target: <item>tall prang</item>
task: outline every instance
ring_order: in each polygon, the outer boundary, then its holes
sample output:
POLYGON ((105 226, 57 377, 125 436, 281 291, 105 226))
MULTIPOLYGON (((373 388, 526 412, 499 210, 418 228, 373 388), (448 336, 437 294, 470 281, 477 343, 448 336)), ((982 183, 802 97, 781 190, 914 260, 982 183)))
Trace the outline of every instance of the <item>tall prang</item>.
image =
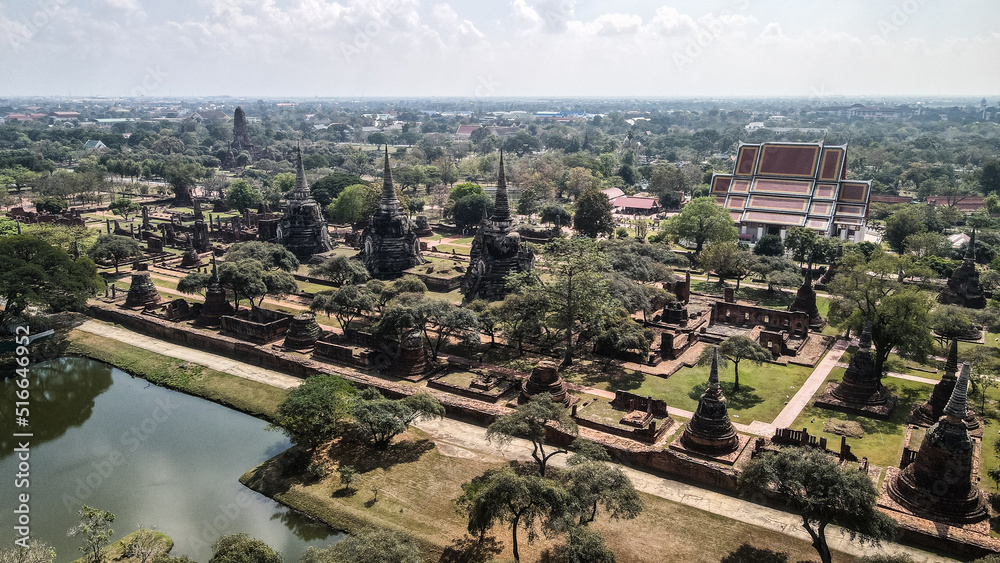
POLYGON ((313 255, 329 251, 333 248, 323 211, 319 203, 313 199, 306 180, 302 161, 301 150, 297 147, 297 170, 294 188, 287 198, 287 208, 277 228, 277 241, 304 262, 308 261, 313 255))
POLYGON ((508 274, 529 271, 533 268, 535 260, 533 252, 521 241, 520 234, 513 230, 513 223, 510 211, 503 160, 503 154, 501 150, 494 210, 491 216, 481 222, 480 227, 472 242, 470 254, 470 264, 462 281, 461 290, 466 300, 484 299, 492 301, 503 299, 507 291, 505 279, 508 274))
POLYGON ((388 149, 386 146, 384 165, 383 185, 380 203, 362 234, 363 245, 360 257, 371 275, 378 279, 393 279, 401 276, 405 270, 424 263, 420 248, 420 243, 407 216, 400 208, 400 203, 394 188, 389 164, 388 149))
POLYGON ((233 140, 231 144, 231 148, 238 152, 246 150, 252 153, 255 148, 250 138, 248 123, 245 113, 240 105, 234 110, 233 133, 233 140))
POLYGON ((710 456, 724 456, 738 450, 740 442, 739 437, 728 415, 727 403, 720 386, 718 374, 718 349, 715 348, 707 388, 700 398, 697 409, 685 428, 680 440, 684 448, 710 456))
POLYGON ((964 421, 968 417, 967 396, 970 368, 968 364, 963 364, 952 393, 940 419, 927 431, 913 460, 889 481, 887 491, 891 499, 918 516, 939 522, 962 524, 981 521, 989 518, 986 500, 974 481, 974 466, 976 454, 976 444, 972 438, 964 421))

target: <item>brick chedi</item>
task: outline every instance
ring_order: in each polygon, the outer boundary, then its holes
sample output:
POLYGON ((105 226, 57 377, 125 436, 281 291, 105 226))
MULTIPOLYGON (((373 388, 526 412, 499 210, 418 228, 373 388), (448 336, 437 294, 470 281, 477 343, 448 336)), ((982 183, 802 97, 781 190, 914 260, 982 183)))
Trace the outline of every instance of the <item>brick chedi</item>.
MULTIPOLYGON (((940 419, 956 385, 958 366, 958 339, 952 341, 947 358, 942 379, 935 386, 928 400, 914 409, 910 418, 910 424, 922 426, 931 426, 940 419)), ((970 411, 965 420, 967 428, 972 432, 980 429, 979 419, 970 411)))
POLYGON ((841 383, 832 382, 828 384, 826 390, 816 401, 816 406, 885 419, 889 417, 897 402, 897 398, 885 387, 881 384, 881 377, 871 350, 872 342, 872 330, 870 317, 866 317, 865 326, 859 341, 859 347, 852 357, 841 383))
POLYGON ((969 364, 963 364, 960 375, 941 417, 926 433, 913 460, 888 483, 887 492, 892 499, 918 516, 940 522, 963 524, 981 521, 989 517, 985 499, 973 481, 973 466, 975 451, 975 444, 964 421, 967 416, 967 390, 969 382, 969 364))
POLYGON ((158 304, 161 299, 148 271, 144 268, 132 275, 130 287, 128 291, 124 307, 137 307, 158 304))
POLYGON ((317 323, 314 312, 304 312, 296 315, 292 318, 285 336, 283 347, 296 350, 305 350, 313 347, 318 339, 322 336, 323 331, 317 323))
POLYGON ((424 263, 419 244, 419 239, 414 232, 406 214, 400 209, 400 203, 396 195, 392 180, 388 157, 388 150, 386 149, 384 165, 383 187, 379 206, 362 234, 363 246, 360 257, 371 275, 378 279, 393 279, 401 276, 403 271, 424 263))
POLYGON ((558 368, 554 363, 547 361, 541 361, 533 370, 528 379, 524 381, 521 392, 517 400, 518 404, 528 403, 534 396, 544 393, 550 394, 553 402, 561 402, 568 406, 572 400, 567 391, 567 383, 558 375, 558 368))
POLYGON ((681 444, 687 449, 710 456, 723 456, 734 452, 739 446, 739 438, 728 415, 727 402, 720 386, 718 374, 718 350, 715 349, 710 371, 707 390, 701 396, 696 410, 692 418, 687 424, 681 437, 681 444))
POLYGON ((234 312, 233 306, 228 302, 226 291, 222 288, 218 273, 214 254, 212 257, 212 272, 206 292, 205 296, 205 300, 201 308, 199 316, 194 322, 195 325, 200 326, 216 327, 221 325, 221 316, 232 315, 234 312))
POLYGON ((278 226, 277 240, 304 263, 314 255, 332 250, 332 246, 325 217, 321 206, 312 196, 306 179, 300 150, 297 150, 297 167, 295 187, 289 195, 287 201, 287 209, 278 226))
POLYGON ((508 274, 529 271, 534 267, 534 255, 521 240, 520 234, 512 229, 513 223, 510 211, 504 171, 503 156, 501 151, 496 195, 493 214, 481 223, 479 230, 472 242, 470 254, 470 263, 462 282, 461 290, 466 300, 484 299, 492 301, 503 299, 506 294, 506 283, 505 278, 508 274))
POLYGON ((809 317, 811 328, 819 328, 823 325, 823 320, 819 313, 816 298, 816 293, 813 287, 811 280, 807 277, 796 293, 796 298, 790 306, 788 310, 793 312, 798 311, 805 312, 809 317))
POLYGON ((985 308, 986 302, 976 265, 975 240, 975 232, 973 229, 962 264, 954 270, 945 287, 937 297, 938 302, 944 304, 953 304, 968 308, 981 309, 985 308))

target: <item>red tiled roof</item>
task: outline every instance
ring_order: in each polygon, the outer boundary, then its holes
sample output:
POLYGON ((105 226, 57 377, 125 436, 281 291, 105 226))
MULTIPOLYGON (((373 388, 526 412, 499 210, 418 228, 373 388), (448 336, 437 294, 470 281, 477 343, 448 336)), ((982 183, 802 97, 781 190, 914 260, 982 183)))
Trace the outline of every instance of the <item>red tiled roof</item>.
POLYGON ((647 209, 654 209, 659 207, 657 199, 648 197, 623 196, 615 198, 612 203, 615 207, 624 208, 647 209))

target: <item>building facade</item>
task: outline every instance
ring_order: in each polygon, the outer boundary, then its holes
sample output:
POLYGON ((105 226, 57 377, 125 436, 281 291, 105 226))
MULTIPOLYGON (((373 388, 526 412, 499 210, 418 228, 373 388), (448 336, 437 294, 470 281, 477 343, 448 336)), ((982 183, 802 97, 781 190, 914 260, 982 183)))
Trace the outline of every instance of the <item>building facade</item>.
POLYGON ((807 227, 827 236, 860 242, 864 239, 872 181, 846 180, 846 160, 847 146, 827 146, 822 143, 778 143, 740 144, 737 151, 736 163, 732 174, 714 174, 710 191, 719 204, 728 210, 737 226, 742 239, 755 241, 767 234, 777 234, 784 238, 790 227, 807 227))

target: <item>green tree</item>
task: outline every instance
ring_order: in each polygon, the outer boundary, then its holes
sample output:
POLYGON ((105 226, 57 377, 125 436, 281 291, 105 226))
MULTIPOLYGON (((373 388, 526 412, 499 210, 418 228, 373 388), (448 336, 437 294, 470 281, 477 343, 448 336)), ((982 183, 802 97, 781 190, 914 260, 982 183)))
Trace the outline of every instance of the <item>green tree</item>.
MULTIPOLYGON (((468 516, 468 529, 470 533, 482 537, 495 525, 500 523, 510 526, 514 561, 519 563, 518 536, 518 527, 531 531, 537 522, 558 519, 565 513, 569 500, 567 491, 553 481, 535 475, 519 475, 507 466, 497 470, 491 470, 462 485, 463 493, 457 500, 458 505, 468 516)), ((534 534, 529 534, 530 542, 534 534)))
POLYGON ((485 196, 485 193, 482 187, 478 184, 470 182, 466 182, 457 184, 450 190, 448 199, 453 202, 457 202, 463 198, 472 195, 480 195, 485 196))
POLYGON ((370 276, 367 270, 361 262, 341 255, 329 258, 318 264, 311 265, 309 268, 310 275, 323 277, 330 280, 336 284, 363 284, 369 280, 370 276))
POLYGON ((753 253, 760 256, 783 256, 785 252, 785 247, 784 242, 779 235, 768 234, 760 238, 754 246, 753 253))
POLYGON ((284 172, 275 175, 272 179, 272 184, 276 189, 276 190, 282 194, 286 194, 294 189, 296 177, 292 173, 284 172))
POLYGON ((108 261, 112 262, 115 268, 115 272, 119 273, 119 266, 121 262, 130 258, 137 258, 142 256, 142 252, 137 241, 129 237, 107 234, 99 236, 94 245, 89 249, 87 253, 90 258, 97 261, 108 261))
POLYGON ((104 286, 93 261, 85 256, 73 261, 65 250, 28 235, 13 235, 0 238, 0 293, 6 304, 0 315, 0 326, 6 326, 11 320, 20 316, 29 305, 47 306, 54 311, 83 309, 87 299, 104 286))
POLYGON ((334 172, 317 180, 310 185, 310 189, 314 198, 319 203, 325 208, 336 198, 338 197, 347 186, 361 184, 362 180, 359 176, 343 172, 334 172))
POLYGON ((785 498, 793 510, 801 514, 803 526, 809 534, 822 562, 831 563, 832 559, 825 535, 828 524, 835 524, 846 530, 851 539, 859 538, 862 543, 870 543, 876 546, 883 540, 891 538, 896 528, 895 521, 876 507, 878 492, 867 473, 843 469, 823 451, 806 448, 785 448, 778 452, 768 452, 754 458, 745 466, 738 483, 741 494, 745 496, 775 492, 785 498))
POLYGON ((613 231, 615 224, 612 214, 613 207, 606 194, 595 188, 588 188, 581 193, 576 202, 576 208, 573 219, 573 225, 576 230, 587 237, 595 238, 600 234, 609 234, 613 231))
POLYGON ((545 206, 542 210, 540 220, 544 223, 560 226, 568 226, 572 224, 572 215, 563 206, 556 204, 551 204, 545 206))
POLYGON ((80 523, 72 528, 68 533, 70 537, 82 536, 85 543, 78 548, 84 555, 84 559, 89 563, 101 563, 106 559, 103 550, 115 533, 111 526, 115 519, 115 515, 110 512, 84 505, 77 513, 80 523))
MULTIPOLYGON (((724 340, 718 347, 721 367, 725 367, 727 362, 732 362, 734 366, 734 390, 740 390, 739 375, 739 363, 746 359, 759 366, 773 359, 772 354, 757 342, 743 335, 735 335, 724 340)), ((710 365, 714 357, 715 347, 706 347, 698 359, 698 365, 710 365)))
POLYGON ((227 251, 225 257, 226 261, 235 262, 251 259, 260 263, 263 268, 270 270, 277 269, 287 272, 295 272, 299 266, 299 262, 295 255, 279 244, 256 241, 249 241, 234 244, 227 251))
POLYGON ((706 242, 720 242, 733 241, 737 239, 737 231, 729 212, 717 204, 713 196, 695 198, 683 207, 680 213, 670 218, 666 223, 666 230, 674 239, 695 242, 695 254, 700 254, 706 242))
POLYGON ((354 426, 359 432, 370 440, 377 449, 386 449, 394 437, 405 431, 410 424, 417 420, 443 417, 445 413, 444 408, 437 399, 426 393, 416 393, 400 399, 387 399, 373 386, 361 391, 352 401, 351 410, 354 426))
POLYGON ((921 206, 904 205, 885 220, 885 230, 883 238, 892 250, 898 253, 902 253, 906 250, 905 241, 909 236, 926 232, 927 228, 925 211, 921 206))
POLYGON ((225 196, 226 203, 232 208, 239 210, 242 213, 256 206, 259 206, 262 201, 262 195, 260 189, 243 179, 232 182, 226 191, 225 196))
POLYGON ((532 456, 538 465, 540 476, 544 477, 549 459, 555 455, 569 453, 568 449, 556 447, 550 451, 546 452, 546 427, 550 422, 556 425, 563 431, 576 435, 577 427, 568 410, 563 404, 554 402, 549 394, 543 393, 533 397, 527 402, 518 405, 513 412, 497 418, 487 429, 487 439, 502 446, 508 445, 513 439, 518 438, 529 440, 533 446, 532 456))
POLYGON ((108 210, 113 212, 123 217, 123 219, 127 221, 129 216, 133 214, 138 213, 141 209, 139 205, 130 199, 126 198, 118 198, 109 205, 108 210))
POLYGON ((341 464, 338 468, 339 480, 346 490, 350 490, 357 477, 358 473, 354 466, 350 465, 341 464))
POLYGON ((36 210, 43 213, 58 214, 65 212, 69 206, 68 202, 64 198, 56 196, 42 196, 37 198, 36 198, 34 202, 36 210))
POLYGON ((740 282, 752 272, 753 256, 749 250, 741 248, 739 244, 733 241, 709 243, 698 256, 697 260, 700 267, 716 274, 720 286, 725 284, 725 279, 736 279, 736 290, 740 289, 740 282))
POLYGON ((499 329, 506 339, 508 343, 516 345, 519 357, 524 355, 523 343, 527 340, 538 336, 543 332, 546 314, 550 307, 547 296, 544 292, 534 291, 535 284, 522 285, 520 289, 507 294, 502 302, 498 306, 496 312, 499 329))
POLYGON ((750 269, 756 279, 761 279, 768 284, 767 292, 772 295, 776 288, 786 288, 802 286, 803 278, 800 273, 801 269, 795 262, 783 256, 774 256, 754 255, 750 265, 750 269))
POLYGON ((819 235, 811 229, 803 227, 793 227, 788 230, 784 243, 786 250, 790 251, 793 259, 806 263, 810 278, 814 263, 824 262, 833 258, 836 244, 833 239, 819 235))
POLYGON ((414 538, 405 532, 388 529, 362 528, 351 533, 333 545, 323 550, 310 546, 300 559, 298 563, 420 563, 424 561, 418 544, 414 538))
POLYGON ((987 194, 1000 192, 1000 160, 992 159, 986 162, 981 169, 977 172, 976 177, 982 193, 987 194))
POLYGON ((291 390, 277 407, 275 424, 286 434, 293 443, 306 447, 311 453, 319 445, 333 438, 340 432, 350 413, 350 400, 354 393, 354 388, 352 384, 338 375, 319 374, 306 378, 302 384, 291 390))
POLYGON ((282 563, 282 557, 263 541, 255 539, 244 533, 221 536, 213 545, 213 555, 208 563, 282 563))
POLYGON ((234 305, 238 310, 241 299, 247 299, 259 306, 267 295, 280 295, 298 292, 298 286, 292 275, 282 270, 266 270, 259 260, 245 259, 236 262, 226 261, 218 269, 220 284, 233 294, 234 305))
POLYGON ((492 214, 494 206, 492 199, 482 194, 471 194, 463 197, 456 201, 451 209, 451 214, 457 227, 467 227, 478 223, 492 214))
POLYGON ((38 540, 31 540, 27 547, 19 546, 0 551, 0 563, 53 563, 56 557, 55 549, 38 540))
POLYGON ((599 505, 603 508, 613 520, 636 518, 643 509, 643 503, 631 481, 621 468, 605 461, 589 459, 581 455, 574 455, 569 458, 570 468, 560 476, 572 500, 570 511, 577 519, 577 525, 585 526, 595 520, 599 505))
POLYGON ((347 331, 354 320, 370 312, 374 311, 376 303, 374 295, 364 286, 348 284, 335 291, 321 292, 315 295, 310 306, 311 311, 321 311, 329 316, 334 316, 343 330, 347 331))
POLYGON ((345 187, 338 197, 326 208, 326 212, 331 221, 338 223, 358 223, 369 220, 377 207, 380 199, 381 190, 373 184, 356 184, 345 187))
POLYGON ((832 296, 829 316, 830 322, 860 334, 867 316, 871 318, 876 367, 881 372, 890 352, 894 350, 905 358, 922 361, 933 348, 929 312, 933 305, 930 297, 918 287, 901 282, 903 276, 915 276, 923 279, 931 276, 929 269, 908 262, 907 258, 887 253, 880 248, 875 248, 869 258, 856 247, 848 251, 841 260, 837 274, 827 287, 832 296))
POLYGON ((479 344, 479 324, 476 314, 470 309, 433 298, 428 298, 420 301, 418 313, 424 320, 422 324, 424 335, 431 347, 432 360, 436 361, 442 344, 451 338, 458 337, 467 344, 479 344), (430 333, 433 326, 434 336, 430 333))

